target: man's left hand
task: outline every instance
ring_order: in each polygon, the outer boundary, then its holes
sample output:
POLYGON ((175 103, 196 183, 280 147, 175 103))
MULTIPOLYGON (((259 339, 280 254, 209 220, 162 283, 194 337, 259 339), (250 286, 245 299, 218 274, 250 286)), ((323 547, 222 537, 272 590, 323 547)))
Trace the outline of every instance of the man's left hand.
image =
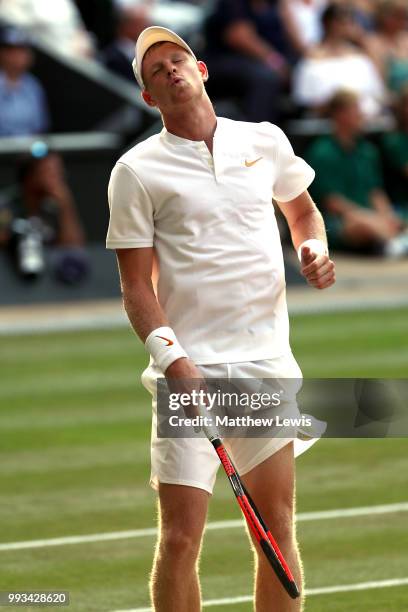
POLYGON ((316 254, 309 246, 303 246, 301 252, 301 273, 307 279, 308 284, 318 289, 324 289, 329 287, 335 283, 335 263, 325 254, 316 254))

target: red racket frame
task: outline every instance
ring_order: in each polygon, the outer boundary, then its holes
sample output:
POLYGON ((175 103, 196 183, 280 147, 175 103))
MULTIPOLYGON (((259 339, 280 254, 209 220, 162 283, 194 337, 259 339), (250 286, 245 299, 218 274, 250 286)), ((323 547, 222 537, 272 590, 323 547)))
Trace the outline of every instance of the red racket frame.
POLYGON ((294 578, 276 542, 245 487, 221 439, 211 437, 210 441, 216 451, 226 473, 238 502, 244 515, 250 530, 254 535, 271 565, 281 583, 291 598, 295 599, 299 597, 300 593, 294 578))

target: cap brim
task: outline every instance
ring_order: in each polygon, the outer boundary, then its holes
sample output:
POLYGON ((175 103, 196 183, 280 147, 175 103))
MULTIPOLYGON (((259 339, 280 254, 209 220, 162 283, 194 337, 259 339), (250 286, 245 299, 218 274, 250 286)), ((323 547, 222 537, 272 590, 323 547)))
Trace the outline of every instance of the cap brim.
POLYGON ((139 36, 136 44, 135 53, 135 57, 132 63, 133 70, 136 78, 141 88, 144 89, 145 87, 142 76, 142 64, 144 56, 148 49, 153 45, 159 42, 171 42, 180 46, 183 48, 196 60, 195 54, 186 42, 174 32, 166 28, 157 26, 152 26, 145 29, 139 36))

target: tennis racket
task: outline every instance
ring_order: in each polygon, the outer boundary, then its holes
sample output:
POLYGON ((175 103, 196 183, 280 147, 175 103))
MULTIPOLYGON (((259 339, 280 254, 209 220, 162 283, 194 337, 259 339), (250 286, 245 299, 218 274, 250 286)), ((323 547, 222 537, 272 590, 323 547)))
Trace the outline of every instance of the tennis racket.
POLYGON ((269 562, 281 583, 291 598, 295 599, 301 595, 294 578, 276 542, 245 487, 217 431, 213 427, 203 426, 203 431, 213 446, 219 458, 228 478, 237 500, 247 522, 249 528, 254 535, 269 562))

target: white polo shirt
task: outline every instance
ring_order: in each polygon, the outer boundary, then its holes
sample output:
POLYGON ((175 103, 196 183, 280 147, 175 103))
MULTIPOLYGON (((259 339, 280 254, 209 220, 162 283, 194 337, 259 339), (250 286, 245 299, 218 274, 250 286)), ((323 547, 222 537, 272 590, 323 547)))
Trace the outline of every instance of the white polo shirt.
POLYGON ((218 118, 212 157, 203 141, 192 141, 173 135, 165 129, 136 146, 122 156, 113 169, 108 190, 110 213, 107 247, 113 249, 155 246, 159 264, 158 300, 180 342, 193 361, 202 364, 249 361, 274 358, 289 351, 289 331, 282 250, 272 199, 285 202, 294 198, 307 189, 314 177, 314 170, 295 155, 289 141, 280 128, 269 123, 254 124, 218 118))

